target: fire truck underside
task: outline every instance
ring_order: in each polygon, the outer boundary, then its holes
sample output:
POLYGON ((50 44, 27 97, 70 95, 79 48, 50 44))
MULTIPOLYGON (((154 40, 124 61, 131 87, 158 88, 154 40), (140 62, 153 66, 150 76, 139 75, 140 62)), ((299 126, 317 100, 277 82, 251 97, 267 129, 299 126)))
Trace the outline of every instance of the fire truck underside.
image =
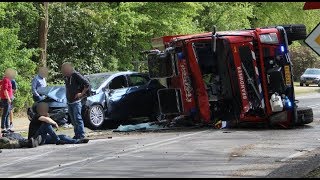
POLYGON ((267 29, 264 33, 260 34, 246 33, 243 36, 230 33, 215 39, 211 36, 205 36, 177 38, 174 42, 171 37, 171 44, 163 51, 152 51, 148 56, 149 74, 151 78, 166 78, 165 84, 169 88, 158 91, 159 97, 160 110, 163 114, 174 115, 184 114, 190 117, 197 121, 201 119, 206 122, 214 122, 218 120, 222 120, 238 124, 246 122, 262 122, 272 125, 279 125, 284 127, 288 127, 294 124, 301 115, 297 109, 295 102, 294 92, 292 78, 292 65, 288 53, 287 47, 291 42, 286 39, 287 36, 282 27, 267 29), (280 109, 275 109, 274 103, 276 98, 285 106, 280 109), (264 38, 268 43, 260 43, 264 38))

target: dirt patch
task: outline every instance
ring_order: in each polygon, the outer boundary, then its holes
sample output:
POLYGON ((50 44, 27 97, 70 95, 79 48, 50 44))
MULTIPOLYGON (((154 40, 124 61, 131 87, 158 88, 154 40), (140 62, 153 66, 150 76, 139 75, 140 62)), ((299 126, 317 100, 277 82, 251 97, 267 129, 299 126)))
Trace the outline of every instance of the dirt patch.
POLYGON ((310 94, 315 93, 319 93, 320 91, 320 87, 316 86, 307 86, 309 87, 304 86, 302 87, 298 86, 293 87, 295 88, 295 94, 297 95, 310 94))
POLYGON ((229 157, 228 161, 230 161, 237 157, 241 157, 245 156, 245 153, 249 150, 253 149, 255 145, 253 144, 247 144, 249 145, 245 145, 237 148, 231 149, 233 150, 229 153, 229 157))
POLYGON ((305 178, 320 178, 320 167, 318 167, 318 168, 312 171, 305 176, 305 178))

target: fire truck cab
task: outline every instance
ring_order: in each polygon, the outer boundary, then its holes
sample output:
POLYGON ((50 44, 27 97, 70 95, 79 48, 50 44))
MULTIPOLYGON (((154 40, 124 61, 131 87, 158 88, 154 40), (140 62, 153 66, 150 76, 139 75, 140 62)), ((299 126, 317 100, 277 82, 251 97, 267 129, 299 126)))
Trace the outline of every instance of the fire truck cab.
POLYGON ((158 100, 160 113, 169 116, 183 116, 188 117, 197 122, 210 123, 218 120, 227 121, 232 126, 244 123, 263 123, 287 128, 295 125, 306 124, 313 121, 313 113, 311 108, 298 108, 294 92, 292 63, 289 56, 289 45, 295 40, 303 40, 306 36, 306 30, 304 25, 285 25, 279 26, 232 31, 216 32, 214 27, 212 32, 190 35, 167 36, 153 39, 152 43, 154 50, 148 51, 147 57, 150 79, 162 79, 166 88, 158 91, 158 100))

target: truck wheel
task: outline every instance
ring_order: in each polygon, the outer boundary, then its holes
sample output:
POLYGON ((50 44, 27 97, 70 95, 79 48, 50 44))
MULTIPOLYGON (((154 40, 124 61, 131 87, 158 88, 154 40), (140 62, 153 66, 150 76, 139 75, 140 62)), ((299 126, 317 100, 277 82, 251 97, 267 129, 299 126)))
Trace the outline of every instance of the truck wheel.
POLYGON ((306 39, 307 35, 306 30, 306 26, 303 24, 292 24, 288 25, 280 25, 286 30, 288 41, 290 42, 298 40, 302 40, 306 39))
POLYGON ((309 84, 306 84, 306 86, 309 86, 309 84))
POLYGON ((300 86, 303 86, 303 83, 300 83, 300 86))
POLYGON ((298 121, 297 125, 309 124, 309 123, 313 122, 313 112, 312 108, 306 107, 298 107, 297 109, 298 121))
POLYGON ((104 111, 102 106, 97 104, 95 104, 86 109, 85 116, 85 123, 88 128, 93 130, 101 128, 103 125, 105 120, 104 117, 104 111))

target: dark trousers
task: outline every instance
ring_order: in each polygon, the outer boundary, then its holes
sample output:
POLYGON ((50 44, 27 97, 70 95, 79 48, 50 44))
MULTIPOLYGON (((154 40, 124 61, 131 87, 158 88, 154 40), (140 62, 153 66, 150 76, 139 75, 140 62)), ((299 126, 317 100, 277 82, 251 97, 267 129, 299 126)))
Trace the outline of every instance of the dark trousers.
POLYGON ((77 139, 81 139, 85 137, 85 133, 84 124, 81 113, 82 106, 81 102, 76 102, 74 103, 68 104, 68 110, 69 114, 72 124, 74 127, 75 138, 77 139))
POLYGON ((2 129, 7 128, 7 129, 10 128, 9 121, 9 116, 11 108, 11 104, 9 103, 7 99, 2 99, 1 101, 3 109, 1 123, 1 127, 2 129))
POLYGON ((41 135, 42 139, 42 142, 39 144, 53 144, 57 142, 59 140, 61 140, 68 144, 74 144, 78 142, 78 140, 77 139, 73 139, 65 135, 57 135, 54 130, 51 124, 46 123, 42 123, 42 124, 36 133, 35 136, 36 137, 40 135, 41 135))

